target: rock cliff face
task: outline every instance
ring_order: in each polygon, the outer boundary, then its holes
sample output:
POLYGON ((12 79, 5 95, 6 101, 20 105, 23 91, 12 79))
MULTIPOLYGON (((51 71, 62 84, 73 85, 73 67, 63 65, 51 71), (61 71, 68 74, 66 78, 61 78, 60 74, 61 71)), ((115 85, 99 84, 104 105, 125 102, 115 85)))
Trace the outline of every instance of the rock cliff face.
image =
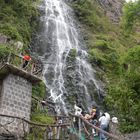
MULTIPOLYGON (((120 19, 120 17, 122 13, 122 9, 123 5, 125 2, 125 0, 95 0, 93 1, 97 1, 101 6, 104 10, 106 17, 107 15, 110 19, 112 21, 116 23, 118 23, 120 19)), ((64 0, 67 2, 72 2, 77 1, 78 2, 81 0, 64 0)), ((85 1, 87 0, 82 0, 85 1)), ((90 0, 92 1, 94 0, 90 0)))
POLYGON ((109 17, 111 20, 112 21, 118 23, 122 12, 120 11, 122 11, 122 7, 125 1, 123 0, 96 0, 98 3, 99 1, 99 3, 104 10, 105 11, 105 15, 109 17))

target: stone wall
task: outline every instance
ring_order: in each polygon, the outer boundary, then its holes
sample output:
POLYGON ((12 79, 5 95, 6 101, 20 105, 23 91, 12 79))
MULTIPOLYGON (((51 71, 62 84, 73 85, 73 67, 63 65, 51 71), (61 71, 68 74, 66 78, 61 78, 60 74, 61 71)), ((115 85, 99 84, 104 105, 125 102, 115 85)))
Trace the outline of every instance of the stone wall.
MULTIPOLYGON (((7 76, 3 81, 0 101, 0 113, 2 114, 16 116, 27 119, 28 121, 30 118, 31 101, 32 89, 32 84, 25 79, 21 77, 10 74, 10 75, 7 76)), ((0 124, 4 125, 6 126, 3 128, 1 127, 0 129, 0 133, 11 133, 18 136, 19 135, 23 135, 23 127, 27 133, 28 129, 28 125, 24 123, 24 126, 22 121, 18 119, 7 118, 5 117, 0 117, 0 124), (8 123, 10 124, 6 125, 4 124, 8 123), (5 128, 6 128, 8 131, 5 130, 5 128)))

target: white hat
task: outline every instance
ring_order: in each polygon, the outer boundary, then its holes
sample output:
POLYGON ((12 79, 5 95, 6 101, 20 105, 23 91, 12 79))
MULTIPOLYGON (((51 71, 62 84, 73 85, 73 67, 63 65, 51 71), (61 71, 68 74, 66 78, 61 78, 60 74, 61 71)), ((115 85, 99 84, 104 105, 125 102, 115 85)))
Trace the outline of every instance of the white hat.
POLYGON ((117 124, 118 122, 118 121, 117 117, 112 117, 112 122, 117 124))

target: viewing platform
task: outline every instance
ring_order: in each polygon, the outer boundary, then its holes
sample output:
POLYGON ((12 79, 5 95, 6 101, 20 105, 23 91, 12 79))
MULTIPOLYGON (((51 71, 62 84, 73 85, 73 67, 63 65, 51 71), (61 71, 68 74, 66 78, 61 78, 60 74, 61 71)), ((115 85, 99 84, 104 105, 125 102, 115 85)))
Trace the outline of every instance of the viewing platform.
POLYGON ((11 53, 5 57, 1 58, 0 59, 0 114, 1 112, 0 121, 0 139, 4 139, 3 137, 1 138, 1 136, 6 136, 8 138, 9 136, 9 138, 16 137, 16 139, 14 138, 12 139, 14 140, 21 140, 17 137, 24 137, 26 132, 27 133, 28 133, 30 129, 29 124, 26 122, 30 121, 31 109, 32 88, 33 85, 37 84, 42 81, 41 77, 42 73, 42 65, 40 61, 32 58, 28 60, 26 60, 24 56, 16 55, 12 53, 11 53), (8 118, 6 117, 10 115, 18 119, 8 118), (23 118, 26 120, 28 120, 23 123, 21 123, 23 118))
POLYGON ((33 84, 40 82, 42 79, 41 80, 42 75, 42 71, 43 67, 41 62, 38 60, 33 59, 29 62, 28 66, 27 66, 24 68, 22 68, 22 65, 23 61, 21 56, 16 55, 12 53, 10 54, 4 58, 1 59, 0 64, 0 80, 4 79, 9 73, 22 77, 26 79, 32 83, 33 84))

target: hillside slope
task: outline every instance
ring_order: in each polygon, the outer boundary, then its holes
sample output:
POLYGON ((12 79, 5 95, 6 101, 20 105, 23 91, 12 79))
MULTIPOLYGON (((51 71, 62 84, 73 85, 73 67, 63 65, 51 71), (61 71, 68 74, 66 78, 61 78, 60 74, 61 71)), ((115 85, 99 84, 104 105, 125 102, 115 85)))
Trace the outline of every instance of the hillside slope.
POLYGON ((81 0, 79 1, 73 1, 71 4, 74 9, 76 15, 82 25, 82 32, 86 33, 85 38, 89 52, 90 56, 90 61, 94 67, 98 66, 101 70, 100 72, 98 71, 99 78, 106 83, 106 90, 107 94, 105 98, 105 103, 112 114, 116 115, 119 119, 120 123, 120 130, 123 132, 131 132, 140 129, 139 121, 140 115, 140 101, 139 103, 140 95, 140 90, 139 86, 140 80, 140 75, 138 71, 140 65, 139 61, 140 55, 139 51, 140 46, 139 45, 140 35, 138 31, 139 27, 138 17, 133 14, 139 11, 139 3, 134 4, 132 3, 126 5, 122 10, 121 8, 124 1, 119 0, 109 0, 105 1, 95 0, 81 0), (128 30, 131 25, 131 28, 134 23, 133 20, 136 23, 131 30, 128 30), (131 24, 125 24, 129 22, 131 17, 131 24), (119 21, 122 12, 122 16, 120 22, 119 21), (134 12, 128 12, 132 10, 134 12))
MULTIPOLYGON (((83 34, 85 34, 84 38, 90 55, 90 61, 93 66, 97 66, 101 69, 96 73, 100 79, 106 83, 106 89, 107 95, 104 102, 107 106, 110 111, 118 117, 121 123, 120 127, 122 132, 131 132, 140 129, 139 119, 140 117, 140 101, 139 103, 140 95, 140 75, 139 71, 140 65, 140 38, 139 13, 140 0, 135 5, 131 3, 123 9, 123 16, 121 21, 118 25, 121 13, 121 8, 124 1, 122 0, 72 0, 71 4, 74 10, 77 17, 82 25, 82 29, 83 34), (134 11, 129 13, 129 10, 134 11)), ((0 33, 7 35, 13 40, 18 40, 24 42, 24 46, 27 47, 31 39, 31 35, 35 28, 38 14, 37 10, 35 7, 34 2, 37 2, 39 0, 21 0, 23 1, 15 0, 0 0, 0 33)), ((0 57, 8 53, 3 44, 0 47, 0 57)))

